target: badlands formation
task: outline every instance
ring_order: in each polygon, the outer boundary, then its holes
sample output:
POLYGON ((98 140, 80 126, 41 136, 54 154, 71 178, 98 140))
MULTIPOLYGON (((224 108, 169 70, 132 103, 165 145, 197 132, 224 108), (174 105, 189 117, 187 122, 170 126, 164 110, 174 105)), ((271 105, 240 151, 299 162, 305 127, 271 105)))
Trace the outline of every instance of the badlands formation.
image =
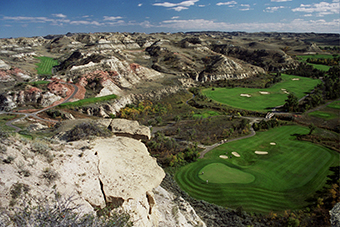
MULTIPOLYGON (((150 156, 146 147, 140 140, 148 140, 151 136, 150 129, 135 122, 121 119, 108 120, 126 106, 144 100, 156 100, 200 84, 218 80, 241 79, 255 76, 268 72, 274 72, 297 66, 299 63, 290 56, 307 52, 321 52, 317 45, 313 44, 311 39, 338 45, 338 34, 270 33, 216 32, 170 33, 109 33, 50 35, 43 37, 0 39, 0 112, 28 111, 50 107, 65 101, 76 101, 86 98, 101 97, 114 94, 119 98, 105 102, 76 107, 72 109, 76 114, 106 118, 100 122, 115 135, 111 137, 68 142, 62 139, 68 129, 60 133, 59 137, 30 141, 19 136, 13 136, 1 139, 1 156, 4 161, 0 167, 0 192, 1 207, 8 207, 10 203, 19 202, 12 198, 11 192, 18 184, 28 189, 28 196, 40 198, 59 192, 63 197, 76 196, 75 204, 81 205, 80 213, 93 213, 95 209, 111 205, 118 206, 129 214, 135 226, 206 226, 200 217, 204 217, 208 220, 222 219, 228 216, 229 220, 241 219, 231 211, 226 215, 215 207, 203 210, 213 205, 197 203, 202 210, 199 217, 188 201, 160 186, 165 174, 154 158, 150 156), (51 75, 37 75, 36 65, 39 61, 36 57, 46 56, 58 60, 59 65, 53 67, 51 75)), ((55 121, 41 121, 30 126, 27 131, 50 127, 55 121)), ((75 117, 69 113, 65 113, 66 118, 73 122, 75 117)), ((19 123, 31 124, 31 119, 28 117, 19 123)), ((232 152, 235 157, 240 155, 236 152, 232 152)), ((248 93, 241 96, 251 97, 248 93)))
POLYGON ((204 222, 198 217, 192 207, 184 201, 178 204, 174 203, 175 196, 160 186, 165 174, 162 168, 158 166, 155 158, 151 157, 145 145, 133 137, 150 137, 150 129, 145 126, 139 126, 137 122, 130 122, 126 120, 116 119, 109 123, 113 131, 117 132, 116 124, 121 121, 125 121, 120 125, 119 133, 108 138, 99 138, 92 140, 73 141, 71 144, 61 140, 55 140, 53 144, 46 141, 37 141, 33 142, 17 137, 10 137, 1 141, 7 150, 6 155, 14 158, 14 160, 1 166, 0 195, 1 206, 7 207, 13 200, 11 192, 16 184, 26 185, 29 189, 27 193, 27 197, 43 197, 57 192, 65 197, 72 196, 76 198, 74 204, 81 205, 79 212, 84 213, 94 213, 95 208, 104 208, 110 205, 118 206, 130 215, 130 220, 136 226, 201 226, 205 226, 204 222), (45 156, 38 154, 40 147, 47 150, 52 158, 47 161, 45 156), (47 170, 53 177, 47 178, 42 177, 47 170), (129 127, 124 131, 124 125, 129 127), (23 171, 30 174, 23 175, 23 171))

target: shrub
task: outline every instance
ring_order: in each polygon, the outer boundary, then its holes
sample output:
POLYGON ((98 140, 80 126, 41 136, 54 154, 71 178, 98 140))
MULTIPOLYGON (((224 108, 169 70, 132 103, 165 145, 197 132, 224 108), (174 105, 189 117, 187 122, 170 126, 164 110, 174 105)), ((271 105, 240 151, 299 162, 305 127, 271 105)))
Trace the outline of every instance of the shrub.
POLYGON ((49 168, 45 168, 43 171, 42 178, 45 178, 48 182, 50 184, 54 181, 59 177, 59 175, 55 170, 48 167, 49 168))
POLYGON ((99 217, 89 214, 83 215, 76 211, 81 207, 74 204, 75 198, 71 197, 65 199, 56 193, 55 199, 51 201, 47 198, 31 199, 24 197, 21 201, 22 206, 14 207, 1 211, 0 216, 0 226, 10 226, 19 227, 23 226, 38 227, 42 226, 49 227, 59 226, 60 227, 93 227, 97 226, 110 227, 128 227, 133 225, 129 220, 129 215, 125 213, 119 214, 112 211, 110 214, 99 217))
POLYGON ((91 139, 95 137, 108 137, 112 135, 112 132, 110 131, 102 125, 99 124, 94 122, 85 122, 77 125, 69 131, 67 132, 66 133, 64 138, 69 142, 70 141, 74 141, 87 139, 91 139))
POLYGON ((16 158, 12 156, 8 156, 7 158, 3 160, 4 163, 9 164, 16 158))
POLYGON ((32 145, 32 151, 42 155, 46 157, 48 162, 49 162, 49 163, 53 161, 53 156, 50 152, 50 150, 49 146, 45 143, 39 141, 35 141, 32 145))

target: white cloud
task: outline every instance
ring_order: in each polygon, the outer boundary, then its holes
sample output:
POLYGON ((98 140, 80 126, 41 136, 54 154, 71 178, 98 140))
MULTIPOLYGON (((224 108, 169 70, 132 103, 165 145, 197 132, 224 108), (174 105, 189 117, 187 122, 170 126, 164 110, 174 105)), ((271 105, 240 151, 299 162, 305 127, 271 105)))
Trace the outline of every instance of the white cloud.
POLYGON ((291 1, 293 0, 271 0, 271 2, 286 2, 291 1))
POLYGON ((216 4, 217 6, 230 5, 235 5, 238 3, 235 1, 230 1, 226 2, 220 2, 216 4))
POLYGON ((53 16, 61 18, 66 18, 67 16, 63 14, 52 14, 53 16))
POLYGON ((312 14, 306 14, 303 16, 308 17, 312 17, 312 14))
POLYGON ((200 0, 188 0, 178 3, 173 3, 167 2, 159 3, 155 3, 152 5, 157 6, 167 7, 177 11, 179 11, 183 10, 188 9, 188 7, 195 5, 195 3, 199 1, 200 0))
POLYGON ((280 31, 285 32, 289 31, 294 32, 334 32, 338 33, 339 23, 340 25, 340 18, 332 21, 318 20, 307 20, 297 19, 290 22, 282 23, 284 22, 272 23, 237 23, 233 24, 225 22, 217 22, 213 20, 197 19, 191 20, 167 20, 162 22, 158 27, 171 28, 177 30, 215 30, 215 29, 229 31, 241 30, 250 32, 267 31, 280 31))
POLYGON ((248 4, 241 4, 241 7, 246 7, 244 8, 240 8, 241 11, 246 11, 250 10, 250 5, 248 4))
POLYGON ((174 9, 175 11, 179 11, 178 12, 182 10, 188 9, 188 7, 178 6, 171 9, 174 9))
POLYGON ((178 19, 180 17, 178 16, 174 16, 170 19, 178 19))
POLYGON ((115 16, 104 16, 104 21, 112 21, 120 19, 121 19, 123 18, 119 16, 113 17, 115 16))
POLYGON ((141 3, 137 5, 139 6, 137 7, 140 7, 144 4, 141 3))
POLYGON ((200 7, 205 7, 207 5, 197 5, 200 7))
POLYGON ((280 9, 285 8, 287 8, 283 6, 279 6, 277 7, 268 7, 263 11, 266 12, 272 13, 280 9))
POLYGON ((71 21, 70 24, 75 25, 90 25, 101 26, 105 24, 101 23, 100 23, 96 21, 71 21))
POLYGON ((317 15, 323 17, 321 16, 332 14, 339 14, 340 9, 340 5, 339 0, 333 0, 333 3, 323 2, 310 4, 306 5, 302 4, 298 7, 291 10, 294 12, 300 12, 312 14, 310 13, 316 13, 317 15))

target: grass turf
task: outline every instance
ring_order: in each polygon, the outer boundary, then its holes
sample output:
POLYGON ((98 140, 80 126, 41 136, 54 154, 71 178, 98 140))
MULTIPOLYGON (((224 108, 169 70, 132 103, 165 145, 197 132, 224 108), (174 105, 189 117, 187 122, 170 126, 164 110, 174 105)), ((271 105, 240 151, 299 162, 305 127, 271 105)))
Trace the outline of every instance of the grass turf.
POLYGON ((336 114, 331 112, 319 111, 315 111, 310 113, 307 115, 312 116, 328 120, 337 118, 339 116, 336 114))
POLYGON ((335 109, 340 109, 340 101, 336 101, 332 103, 328 105, 327 106, 327 107, 335 109))
MULTIPOLYGON (((266 213, 271 211, 278 212, 289 209, 299 209, 307 205, 306 199, 325 184, 330 166, 335 165, 339 162, 339 155, 333 151, 311 143, 294 140, 293 133, 306 134, 310 131, 307 127, 294 126, 283 126, 285 127, 276 128, 266 132, 259 132, 256 136, 222 145, 207 153, 204 159, 199 160, 183 167, 176 173, 175 178, 181 188, 195 198, 217 204, 226 207, 236 208, 242 206, 244 210, 253 212, 266 213), (231 168, 254 176, 256 178, 250 183, 216 183, 210 179, 208 184, 201 177, 202 169, 212 164, 226 165, 231 168), (234 157, 230 159, 222 159, 218 156, 236 151, 242 156, 240 158, 234 157), (253 152, 257 151, 269 151, 268 155, 257 155, 253 152), (276 142, 276 146, 270 145, 271 142, 276 142)), ((222 172, 215 171, 215 178, 224 178, 222 172)))
POLYGON ((52 70, 53 66, 58 65, 58 61, 52 58, 48 57, 35 57, 40 60, 40 63, 37 63, 37 73, 40 75, 50 75, 52 74, 52 70))
POLYGON ((311 65, 315 68, 319 70, 326 71, 327 71, 332 67, 330 66, 319 64, 317 64, 307 63, 307 59, 310 58, 333 58, 333 56, 331 55, 320 54, 317 54, 313 55, 301 55, 297 56, 302 60, 299 61, 304 62, 310 65, 311 65))
POLYGON ((284 104, 286 99, 288 95, 282 89, 286 89, 287 92, 294 93, 298 98, 302 98, 305 94, 305 92, 311 91, 321 80, 283 74, 282 77, 283 81, 272 86, 272 87, 264 89, 246 88, 215 88, 213 91, 211 88, 202 90, 202 93, 211 99, 224 104, 231 106, 231 107, 249 110, 266 112, 274 107, 284 104), (248 94, 252 97, 242 97, 241 94, 248 94), (260 91, 268 92, 271 94, 260 94, 260 91), (291 80, 297 78, 300 80, 291 80))
POLYGON ((213 163, 203 167, 200 171, 201 175, 198 176, 204 181, 207 181, 211 183, 249 183, 255 180, 255 177, 251 174, 242 171, 234 168, 232 168, 224 164, 218 163, 213 163))
POLYGON ((73 102, 64 103, 58 106, 58 108, 64 108, 77 107, 94 103, 106 101, 107 101, 118 98, 117 97, 117 96, 113 94, 113 95, 104 96, 100 97, 94 97, 80 100, 73 102))

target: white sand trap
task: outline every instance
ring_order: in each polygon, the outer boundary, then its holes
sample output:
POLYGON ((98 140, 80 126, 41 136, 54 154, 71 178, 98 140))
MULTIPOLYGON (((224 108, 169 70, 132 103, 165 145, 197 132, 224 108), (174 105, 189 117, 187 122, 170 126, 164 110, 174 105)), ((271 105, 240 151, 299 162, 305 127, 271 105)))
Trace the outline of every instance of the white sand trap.
POLYGON ((271 94, 269 92, 263 91, 259 91, 259 93, 264 95, 271 94))
POLYGON ((289 94, 289 92, 285 91, 284 92, 285 94, 289 94))
POLYGON ((255 151, 255 153, 261 155, 265 155, 269 153, 266 151, 255 151))
POLYGON ((282 91, 286 91, 286 89, 282 88, 281 89, 282 91))
POLYGON ((220 155, 219 157, 223 159, 228 159, 228 156, 224 155, 220 155))
POLYGON ((245 97, 251 97, 251 95, 247 94, 240 94, 240 96, 245 97))
POLYGON ((240 157, 240 155, 236 152, 232 152, 232 156, 233 155, 236 157, 240 157))
POLYGON ((292 78, 293 81, 297 81, 301 79, 298 78, 292 78))
POLYGON ((271 142, 270 145, 276 145, 276 143, 275 142, 271 142))

